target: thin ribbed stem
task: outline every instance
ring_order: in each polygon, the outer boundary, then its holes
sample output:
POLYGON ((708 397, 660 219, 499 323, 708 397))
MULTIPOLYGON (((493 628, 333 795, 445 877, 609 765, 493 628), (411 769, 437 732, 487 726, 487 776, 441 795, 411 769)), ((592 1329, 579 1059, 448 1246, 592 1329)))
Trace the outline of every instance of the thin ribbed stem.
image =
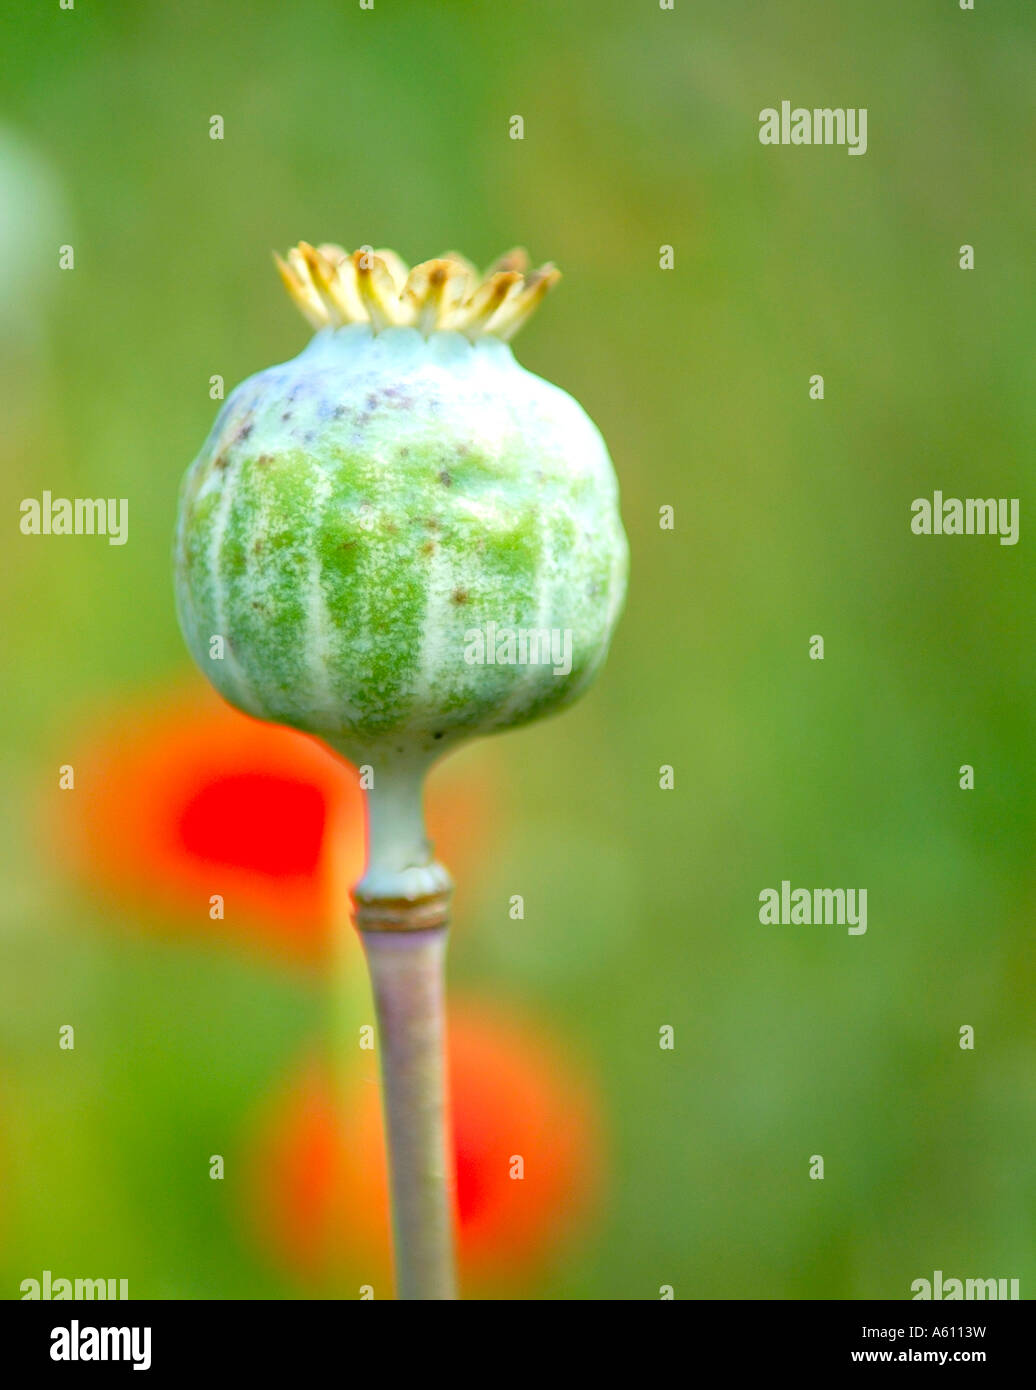
POLYGON ((358 917, 367 919, 360 932, 369 966, 379 1028, 379 1047, 390 1174, 397 1297, 406 1300, 448 1300, 456 1297, 453 1250, 453 1164, 449 1157, 445 1062, 445 974, 446 926, 398 929, 399 904, 395 905, 394 929, 369 930, 369 920, 378 910, 368 902, 358 917))

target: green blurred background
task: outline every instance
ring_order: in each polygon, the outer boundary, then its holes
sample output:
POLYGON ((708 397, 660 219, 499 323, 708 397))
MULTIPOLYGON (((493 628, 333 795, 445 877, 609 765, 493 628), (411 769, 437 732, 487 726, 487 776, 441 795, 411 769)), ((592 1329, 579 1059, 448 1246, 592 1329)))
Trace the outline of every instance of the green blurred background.
POLYGON ((269 254, 301 240, 394 246, 410 263, 455 247, 483 265, 515 242, 564 269, 564 283, 517 342, 520 361, 575 394, 605 433, 620 479, 633 565, 629 603, 603 678, 575 712, 458 756, 490 780, 504 827, 462 885, 451 984, 543 1020, 594 1075, 604 1119, 604 1185, 588 1223, 519 1284, 525 1298, 742 1298, 905 1298, 919 1276, 1020 1277, 1023 1298, 1033 1291, 1033 824, 1032 312, 1031 7, 939 0, 733 5, 726 3, 415 3, 87 3, 66 12, 5 4, 0 137, 5 678, 0 1096, 0 1296, 41 1272, 129 1277, 133 1297, 285 1297, 313 1291, 255 1251, 234 1212, 234 1149, 267 1089, 327 1023, 326 979, 119 923, 67 871, 30 808, 58 799, 57 764, 75 760, 83 712, 192 679, 172 607, 169 555, 178 481, 215 418, 209 375, 237 381, 302 349, 308 332, 279 287, 269 254), (129 544, 21 536, 17 504, 47 488, 55 495, 129 497, 129 544), (758 112, 782 101, 869 109, 869 151, 760 146, 758 112), (1020 497, 1021 543, 912 536, 910 501, 945 495, 1020 497), (759 890, 792 883, 869 889, 869 932, 759 925, 759 890), (211 1151, 230 1155, 224 1183, 207 1181, 211 1151), (57 1049, 58 1025, 77 1022, 76 1053, 57 1049), (58 271, 58 246, 75 245, 75 272, 58 271), (824 635, 826 660, 808 660, 810 635, 824 635), (808 1180, 811 1154, 825 1156, 825 1181, 808 1180), (811 374, 824 374, 826 400, 808 399, 811 374), (962 243, 975 245, 976 269, 957 268, 962 243), (512 114, 525 117, 525 141, 507 138, 512 114), (975 790, 957 786, 962 763, 975 765, 975 790), (975 1051, 958 1048, 960 1025, 975 1027, 975 1051), (659 765, 675 767, 675 789, 659 790, 659 765), (675 531, 658 528, 661 505, 675 506, 675 531), (515 892, 526 896, 523 923, 506 912, 515 892), (660 245, 675 247, 675 269, 658 269, 660 245), (225 118, 225 140, 209 140, 210 115, 225 118))

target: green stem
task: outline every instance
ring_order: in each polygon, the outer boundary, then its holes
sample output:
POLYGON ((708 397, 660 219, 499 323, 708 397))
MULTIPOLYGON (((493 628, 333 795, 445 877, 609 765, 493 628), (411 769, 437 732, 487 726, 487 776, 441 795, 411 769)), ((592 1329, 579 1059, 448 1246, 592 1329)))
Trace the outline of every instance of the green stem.
POLYGON ((399 928, 397 901, 395 925, 387 930, 370 929, 377 908, 369 901, 358 908, 367 920, 360 932, 369 966, 378 1022, 383 1099, 389 1157, 397 1296, 406 1300, 448 1300, 457 1297, 453 1264, 452 1163, 448 1155, 445 1070, 444 966, 448 927, 399 928))
POLYGON ((380 758, 367 797, 368 847, 366 872, 353 891, 354 915, 367 958, 377 1016, 383 1098, 389 1166, 397 1292, 400 1299, 441 1300, 456 1298, 453 1253, 453 1163, 448 1150, 445 1063, 445 961, 448 903, 453 884, 447 871, 434 859, 423 825, 423 786, 428 758, 380 758))

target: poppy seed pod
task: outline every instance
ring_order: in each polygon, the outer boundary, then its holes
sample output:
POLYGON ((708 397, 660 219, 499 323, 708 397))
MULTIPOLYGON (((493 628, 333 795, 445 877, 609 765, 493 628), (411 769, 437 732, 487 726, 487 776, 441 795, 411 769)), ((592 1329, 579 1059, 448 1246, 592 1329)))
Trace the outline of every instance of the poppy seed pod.
POLYGON ((528 273, 524 253, 510 252, 483 277, 454 254, 407 269, 393 253, 301 244, 278 263, 287 288, 317 332, 298 358, 252 376, 232 392, 183 484, 176 540, 176 594, 181 625, 196 662, 226 699, 253 715, 313 733, 354 762, 417 781, 434 758, 462 739, 509 728, 568 705, 587 686, 601 665, 624 597, 628 558, 613 469, 600 433, 572 397, 518 365, 507 342, 559 276, 551 267, 528 273))

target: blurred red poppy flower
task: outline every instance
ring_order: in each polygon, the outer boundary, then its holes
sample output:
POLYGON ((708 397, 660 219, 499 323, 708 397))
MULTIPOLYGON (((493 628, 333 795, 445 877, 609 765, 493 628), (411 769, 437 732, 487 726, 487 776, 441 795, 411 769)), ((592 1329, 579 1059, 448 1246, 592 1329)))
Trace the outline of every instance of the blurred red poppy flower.
MULTIPOLYGON (((467 1286, 503 1288, 531 1278, 584 1222, 600 1190, 600 1122, 594 1092, 580 1068, 568 1060, 559 1046, 489 1005, 452 1000, 448 1044, 460 1267, 467 1286)), ((282 1267, 307 1281, 328 1281, 348 1270, 376 1286, 388 1277, 389 1218, 382 1122, 372 1054, 368 1070, 357 1066, 336 1093, 328 1067, 313 1063, 296 1077, 268 1110, 250 1159, 249 1223, 261 1243, 282 1267)))
MULTIPOLYGON (((243 939, 313 962, 328 956, 335 926, 348 922, 348 891, 362 872, 365 856, 365 802, 356 771, 306 734, 247 718, 200 685, 112 711, 66 756, 74 768, 75 790, 59 794, 56 830, 64 858, 89 882, 154 921, 155 911, 175 918, 175 929, 243 939), (213 894, 223 899, 223 918, 209 915, 213 894)), ((438 850, 447 864, 470 858, 473 833, 488 822, 484 784, 475 778, 453 776, 439 814, 429 813, 438 850)))

